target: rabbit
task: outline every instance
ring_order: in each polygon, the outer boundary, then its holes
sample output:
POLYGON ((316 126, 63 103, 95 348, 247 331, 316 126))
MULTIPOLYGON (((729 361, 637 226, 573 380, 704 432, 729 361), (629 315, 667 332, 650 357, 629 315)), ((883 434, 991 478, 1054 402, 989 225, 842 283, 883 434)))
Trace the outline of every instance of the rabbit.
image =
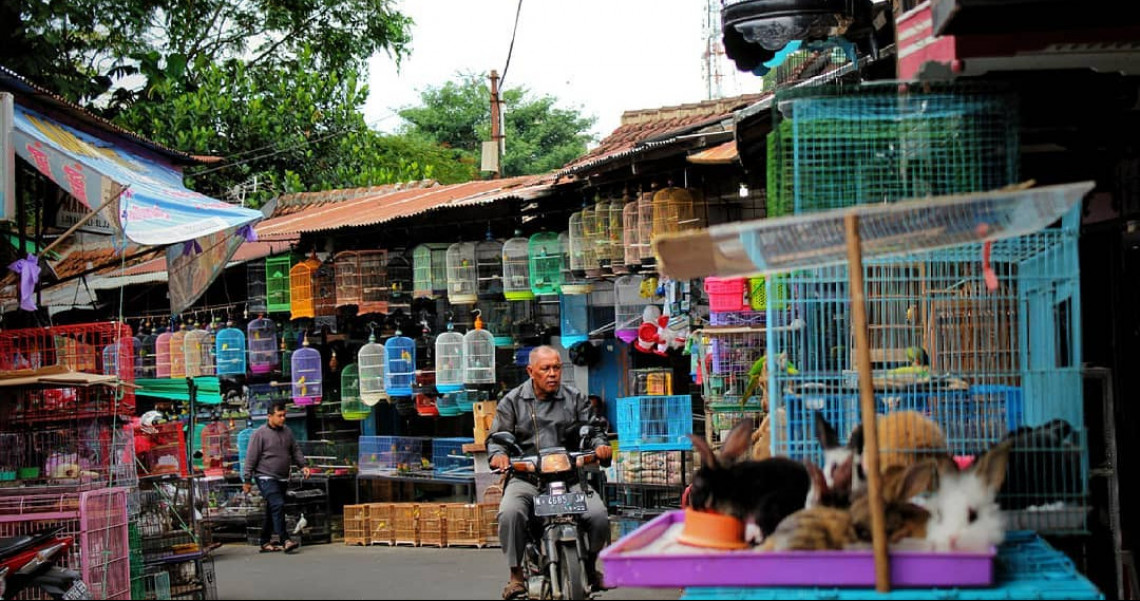
POLYGON ((1008 439, 994 446, 965 470, 961 470, 953 460, 938 461, 937 490, 927 503, 930 516, 925 539, 938 551, 986 551, 989 547, 999 545, 1004 539, 1004 517, 996 500, 997 495, 1003 484, 1013 442, 1008 439))
POLYGON ((766 414, 757 429, 751 436, 752 443, 751 456, 752 460, 762 460, 771 456, 770 445, 770 414, 766 414))
MULTIPOLYGON (((935 422, 915 411, 898 411, 877 416, 878 445, 880 450, 880 474, 895 466, 906 467, 924 458, 949 459, 950 455, 944 433, 935 422)), ((824 450, 825 462, 823 471, 832 489, 841 490, 834 482, 835 470, 848 461, 852 462, 850 492, 853 497, 866 492, 866 475, 863 460, 864 437, 862 424, 854 427, 846 447, 840 445, 837 434, 820 412, 816 410, 815 417, 817 438, 824 450)))
POLYGON ((1004 485, 998 493, 1002 509, 1013 510, 1025 509, 1033 505, 1047 504, 1082 494, 1081 451, 1079 444, 1072 438, 1073 430, 1069 423, 1059 418, 1037 427, 1023 427, 1008 434, 1005 439, 1012 443, 1004 485))
MULTIPOLYGON (((942 460, 929 458, 906 467, 892 466, 882 473, 880 485, 884 510, 885 528, 888 543, 895 544, 906 538, 921 540, 927 538, 930 511, 910 500, 933 488, 942 460)), ((852 502, 850 510, 853 528, 858 539, 865 542, 872 541, 869 496, 865 493, 856 497, 852 502)))
POLYGON ((762 549, 766 551, 820 550, 841 550, 856 538, 851 515, 848 511, 827 506, 817 506, 797 511, 780 522, 773 534, 764 541, 762 549))
POLYGON ((695 474, 688 496, 689 505, 697 510, 710 509, 740 519, 746 526, 746 540, 758 543, 773 533, 782 519, 805 506, 811 486, 808 470, 801 463, 786 457, 772 457, 759 461, 746 458, 749 449, 751 420, 743 420, 734 427, 725 439, 720 456, 716 456, 703 437, 689 436, 701 459, 701 467, 695 474))

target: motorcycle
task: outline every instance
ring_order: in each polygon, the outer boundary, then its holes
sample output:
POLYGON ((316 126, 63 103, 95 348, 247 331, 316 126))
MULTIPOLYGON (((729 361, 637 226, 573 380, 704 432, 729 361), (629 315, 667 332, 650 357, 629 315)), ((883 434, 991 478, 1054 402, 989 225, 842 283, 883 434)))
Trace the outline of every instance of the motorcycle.
POLYGON ((41 530, 32 534, 0 539, 0 599, 14 598, 25 589, 35 586, 54 599, 73 600, 91 599, 90 592, 78 572, 56 565, 56 560, 74 544, 74 537, 61 535, 63 527, 56 527, 41 530))
MULTIPOLYGON (((530 528, 522 568, 527 579, 528 599, 589 599, 586 562, 588 546, 583 529, 579 526, 579 516, 587 512, 587 495, 601 492, 571 491, 570 486, 575 482, 586 484, 585 466, 599 461, 594 451, 571 451, 564 447, 540 448, 537 455, 524 456, 514 436, 507 431, 490 435, 490 439, 508 449, 511 465, 508 472, 537 475, 539 492, 533 500, 534 515, 540 526, 530 528)), ((586 448, 597 426, 583 425, 579 430, 579 448, 586 448)))

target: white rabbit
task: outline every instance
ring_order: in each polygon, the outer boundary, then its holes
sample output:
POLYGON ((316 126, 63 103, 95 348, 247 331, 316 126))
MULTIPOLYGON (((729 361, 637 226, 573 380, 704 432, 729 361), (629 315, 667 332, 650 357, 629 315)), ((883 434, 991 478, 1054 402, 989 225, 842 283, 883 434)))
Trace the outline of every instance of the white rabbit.
POLYGON ((942 461, 939 465, 938 489, 925 505, 931 513, 927 528, 926 539, 937 551, 966 551, 983 552, 1003 542, 1005 529, 1004 517, 996 498, 1005 478, 1011 444, 1007 441, 993 447, 965 470, 960 470, 953 460, 942 461))

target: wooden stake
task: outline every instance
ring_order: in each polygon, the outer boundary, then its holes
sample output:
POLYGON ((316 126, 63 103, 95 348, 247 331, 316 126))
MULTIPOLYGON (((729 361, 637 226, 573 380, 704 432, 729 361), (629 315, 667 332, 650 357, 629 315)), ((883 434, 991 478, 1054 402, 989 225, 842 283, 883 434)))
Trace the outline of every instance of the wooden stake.
POLYGON ((848 214, 845 218, 848 265, 852 315, 856 346, 856 367, 859 379, 861 418, 864 434, 864 454, 868 483, 868 496, 871 519, 871 528, 876 577, 876 591, 887 593, 890 589, 890 571, 881 488, 875 402, 872 383, 872 373, 863 273, 863 267, 858 215, 848 214))
POLYGON ((130 188, 130 184, 121 187, 119 191, 111 198, 106 201, 86 215, 57 238, 48 246, 41 251, 39 255, 40 258, 45 257, 49 251, 53 249, 69 236, 96 216, 105 208, 109 206, 117 200, 130 188))

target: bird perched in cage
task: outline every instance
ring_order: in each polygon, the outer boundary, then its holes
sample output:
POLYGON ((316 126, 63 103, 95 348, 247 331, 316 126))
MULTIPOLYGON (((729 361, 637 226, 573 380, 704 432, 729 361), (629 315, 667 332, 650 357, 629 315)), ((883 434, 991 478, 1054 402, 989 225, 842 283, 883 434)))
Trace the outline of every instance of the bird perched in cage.
MULTIPOLYGON (((753 363, 748 372, 748 381, 741 399, 742 408, 755 393, 758 387, 761 391, 761 401, 762 407, 766 412, 768 408, 768 396, 767 392, 768 378, 767 358, 766 353, 753 363)), ((782 352, 776 355, 775 360, 780 373, 787 375, 798 375, 798 369, 788 359, 786 353, 782 352)))

